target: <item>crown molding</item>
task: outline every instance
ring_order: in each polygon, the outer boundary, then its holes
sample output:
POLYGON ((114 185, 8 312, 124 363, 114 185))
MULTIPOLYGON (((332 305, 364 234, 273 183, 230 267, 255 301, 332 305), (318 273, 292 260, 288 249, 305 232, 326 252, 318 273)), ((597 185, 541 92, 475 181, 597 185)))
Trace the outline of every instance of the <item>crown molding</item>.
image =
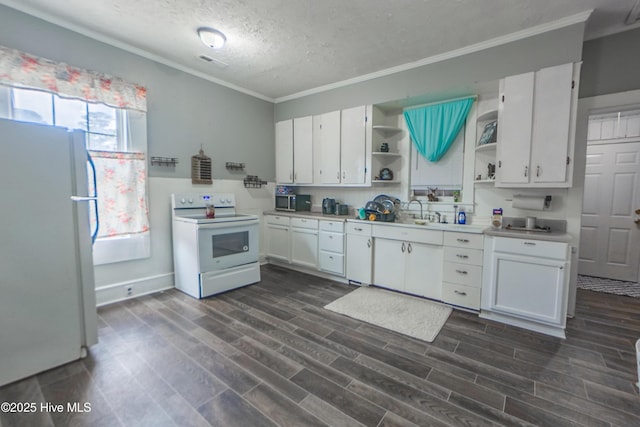
POLYGON ((276 104, 307 96, 382 77, 458 57, 527 38, 562 28, 579 23, 586 22, 594 10, 592 9, 563 18, 558 20, 532 27, 513 33, 478 43, 413 62, 393 67, 368 74, 303 91, 275 99, 276 104))

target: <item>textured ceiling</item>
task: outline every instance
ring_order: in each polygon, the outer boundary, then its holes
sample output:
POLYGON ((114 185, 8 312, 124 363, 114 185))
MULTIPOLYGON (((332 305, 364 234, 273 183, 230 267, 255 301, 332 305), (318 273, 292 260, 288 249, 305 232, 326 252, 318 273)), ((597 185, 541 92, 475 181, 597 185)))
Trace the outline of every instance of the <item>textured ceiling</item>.
POLYGON ((269 99, 276 99, 417 61, 533 27, 562 19, 595 8, 588 22, 586 37, 591 38, 624 29, 624 20, 637 0, 0 0, 2 4, 86 34, 149 53, 151 57, 235 86, 269 99), (201 26, 215 27, 226 34, 229 42, 222 50, 210 50, 197 38, 196 29, 201 26), (202 61, 201 54, 214 58, 213 62, 202 61))

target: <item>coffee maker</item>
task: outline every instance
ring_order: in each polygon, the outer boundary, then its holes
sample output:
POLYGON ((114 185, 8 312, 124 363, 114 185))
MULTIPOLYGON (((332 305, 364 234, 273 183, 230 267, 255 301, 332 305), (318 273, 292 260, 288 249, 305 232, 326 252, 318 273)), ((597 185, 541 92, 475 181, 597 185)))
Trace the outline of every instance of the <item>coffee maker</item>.
POLYGON ((322 202, 322 213, 326 215, 327 214, 335 214, 336 203, 334 198, 324 198, 322 202))

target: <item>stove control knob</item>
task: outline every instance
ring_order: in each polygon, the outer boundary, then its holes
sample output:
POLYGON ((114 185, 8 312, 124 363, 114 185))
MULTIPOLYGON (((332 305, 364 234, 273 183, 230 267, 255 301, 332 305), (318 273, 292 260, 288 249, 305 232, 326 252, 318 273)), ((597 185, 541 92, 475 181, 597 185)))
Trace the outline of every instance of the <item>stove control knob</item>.
POLYGON ((188 202, 189 204, 193 204, 193 199, 189 199, 188 202))
POLYGON ((181 204, 185 204, 186 203, 186 199, 184 198, 183 197, 180 201, 181 204))
POLYGON ((231 203, 231 199, 227 198, 226 201, 229 205, 231 203))

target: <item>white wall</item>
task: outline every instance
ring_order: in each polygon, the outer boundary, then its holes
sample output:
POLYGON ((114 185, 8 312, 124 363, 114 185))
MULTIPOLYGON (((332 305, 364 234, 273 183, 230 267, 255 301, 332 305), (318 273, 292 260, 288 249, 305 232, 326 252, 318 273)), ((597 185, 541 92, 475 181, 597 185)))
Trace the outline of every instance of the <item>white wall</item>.
MULTIPOLYGON (((149 205, 151 244, 151 257, 146 259, 96 266, 95 271, 97 298, 98 305, 104 304, 127 298, 127 288, 132 287, 132 297, 173 287, 173 254, 172 249, 170 195, 176 192, 230 192, 236 194, 237 213, 256 214, 262 219, 262 211, 273 209, 275 186, 271 183, 259 189, 245 189, 241 180, 214 180, 213 185, 193 185, 189 179, 151 177, 149 181, 149 205)), ((261 231, 261 246, 260 253, 262 258, 264 238, 261 231)))

